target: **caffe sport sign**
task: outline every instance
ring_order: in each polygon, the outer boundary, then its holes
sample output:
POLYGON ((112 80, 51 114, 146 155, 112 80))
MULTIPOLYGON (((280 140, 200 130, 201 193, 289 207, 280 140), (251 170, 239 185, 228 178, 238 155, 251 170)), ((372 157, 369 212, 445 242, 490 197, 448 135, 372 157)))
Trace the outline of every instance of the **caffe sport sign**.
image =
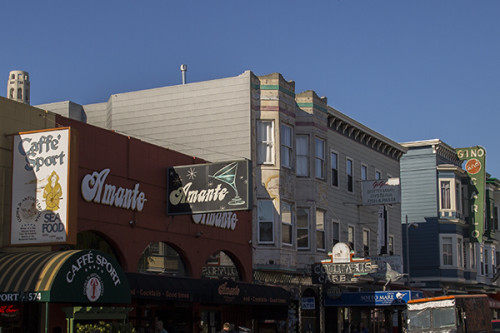
POLYGON ((40 131, 23 132, 13 136, 12 160, 13 158, 12 179, 11 229, 10 240, 11 245, 23 245, 67 243, 69 234, 70 222, 69 200, 70 194, 69 188, 70 170, 70 128, 59 128, 40 131))
MULTIPOLYGON (((33 258, 28 258, 23 262, 19 264, 19 269, 24 270, 23 275, 15 277, 20 281, 20 285, 15 284, 4 289, 4 292, 0 292, 0 300, 4 302, 61 302, 95 304, 106 303, 120 303, 125 304, 130 303, 130 289, 128 281, 121 268, 114 258, 105 253, 94 250, 74 250, 51 254, 50 260, 41 261, 46 266, 42 267, 34 267, 31 263, 37 260, 37 253, 33 254, 33 258), (24 285, 22 284, 33 279, 38 282, 34 285, 24 285)), ((6 273, 20 274, 20 272, 14 273, 10 271, 6 273)), ((4 261, 9 261, 9 258, 3 258, 4 261)))
POLYGON ((172 167, 167 170, 167 215, 186 214, 196 214, 214 212, 236 211, 249 210, 251 206, 251 197, 250 193, 251 183, 250 163, 247 159, 242 161, 235 161, 172 167))
POLYGON ((470 235, 471 241, 482 242, 484 230, 485 212, 485 196, 486 172, 485 168, 486 150, 480 146, 473 147, 456 149, 457 157, 462 161, 466 161, 464 167, 469 177, 468 194, 469 192, 469 201, 471 205, 470 209, 473 214, 471 224, 470 235))

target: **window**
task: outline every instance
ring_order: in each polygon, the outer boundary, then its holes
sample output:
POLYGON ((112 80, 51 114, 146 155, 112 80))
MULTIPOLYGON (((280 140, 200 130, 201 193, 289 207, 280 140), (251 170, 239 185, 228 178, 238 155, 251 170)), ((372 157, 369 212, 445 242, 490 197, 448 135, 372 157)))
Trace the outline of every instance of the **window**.
POLYGON ((22 98, 22 88, 18 88, 17 96, 17 100, 18 99, 22 100, 23 96, 22 98))
POLYGON ((10 99, 14 99, 14 88, 11 88, 10 90, 9 97, 10 99))
POLYGON ((484 255, 484 250, 482 245, 478 245, 480 246, 480 263, 481 269, 480 274, 483 275, 484 275, 485 270, 484 255))
POLYGON ((453 265, 452 238, 450 237, 442 237, 441 241, 442 249, 442 265, 445 266, 449 266, 453 265))
POLYGON ((484 263, 482 263, 485 267, 484 272, 486 276, 489 274, 489 265, 490 267, 489 259, 489 255, 488 249, 485 248, 484 251, 484 263))
POLYGON ((309 175, 309 137, 306 135, 297 135, 296 140, 296 170, 297 176, 308 177, 309 175))
POLYGON ((281 166, 288 168, 292 168, 292 154, 293 150, 292 141, 293 134, 292 127, 289 126, 282 123, 281 128, 281 166))
POLYGON ((282 201, 281 206, 281 215, 282 237, 282 243, 286 245, 292 245, 292 235, 293 237, 292 231, 293 229, 292 208, 291 204, 282 201))
POLYGON ((392 235, 388 237, 388 254, 390 255, 394 255, 394 235, 393 237, 392 235))
POLYGON ((471 269, 475 269, 476 266, 475 247, 474 243, 469 243, 469 251, 470 264, 469 268, 471 269))
POLYGON ((297 208, 297 247, 299 249, 308 249, 309 247, 309 208, 297 208))
POLYGON ((348 244, 351 250, 355 250, 355 237, 354 235, 355 231, 354 226, 348 226, 348 244))
POLYGON ((455 184, 455 207, 457 212, 461 212, 462 211, 461 206, 462 195, 461 192, 461 183, 457 181, 455 184))
POLYGON ((448 181, 441 181, 440 184, 440 197, 441 209, 451 209, 450 187, 450 182, 448 181))
POLYGON ((273 121, 258 121, 257 134, 257 164, 274 164, 274 136, 273 121))
POLYGON ((319 138, 315 138, 315 177, 319 179, 324 179, 325 177, 324 173, 325 173, 324 169, 325 159, 325 140, 319 138))
POLYGON ((274 213, 274 206, 272 200, 258 200, 258 229, 259 227, 258 234, 258 243, 269 244, 273 243, 273 235, 274 213))
POLYGON ((382 175, 380 171, 376 170, 375 173, 375 178, 376 180, 380 180, 382 179, 382 175))
POLYGON ((364 257, 368 257, 370 254, 370 235, 369 230, 365 229, 363 229, 363 255, 364 257))
POLYGON ((331 152, 331 179, 332 177, 331 184, 336 187, 340 186, 338 181, 339 179, 338 162, 338 154, 334 152, 331 152))
POLYGON ((458 268, 462 269, 463 267, 463 242, 462 238, 457 237, 457 260, 458 268))
POLYGON ((367 180, 368 178, 368 168, 367 166, 362 164, 361 167, 361 180, 367 180))
POLYGON ((332 223, 332 247, 340 241, 340 231, 339 226, 340 228, 340 223, 336 221, 332 223))
POLYGON ((347 185, 347 189, 349 192, 353 192, 353 162, 351 159, 347 159, 346 162, 346 169, 347 185))
POLYGON ((499 221, 499 207, 495 205, 494 204, 493 211, 493 225, 495 230, 500 230, 499 221))
POLYGON ((316 210, 316 249, 319 250, 323 250, 323 252, 326 248, 325 243, 325 212, 321 210, 316 210))

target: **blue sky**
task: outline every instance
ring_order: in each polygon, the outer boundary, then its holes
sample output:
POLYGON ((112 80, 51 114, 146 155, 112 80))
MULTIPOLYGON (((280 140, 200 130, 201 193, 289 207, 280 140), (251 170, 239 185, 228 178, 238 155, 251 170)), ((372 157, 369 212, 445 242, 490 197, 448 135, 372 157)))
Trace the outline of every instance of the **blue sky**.
POLYGON ((402 142, 438 138, 455 148, 481 145, 487 149, 487 172, 500 179, 499 113, 500 85, 500 1, 424 0, 407 0, 251 1, 170 1, 89 0, 85 1, 3 1, 0 19, 3 28, 0 60, 1 96, 6 96, 6 85, 9 71, 17 69, 29 71, 31 81, 31 100, 33 105, 65 100, 83 104, 105 102, 111 94, 181 84, 180 64, 188 64, 187 81, 192 82, 238 75, 249 69, 259 76, 279 71, 285 78, 296 82, 296 92, 313 89, 320 96, 327 96, 329 105, 395 141, 402 142))

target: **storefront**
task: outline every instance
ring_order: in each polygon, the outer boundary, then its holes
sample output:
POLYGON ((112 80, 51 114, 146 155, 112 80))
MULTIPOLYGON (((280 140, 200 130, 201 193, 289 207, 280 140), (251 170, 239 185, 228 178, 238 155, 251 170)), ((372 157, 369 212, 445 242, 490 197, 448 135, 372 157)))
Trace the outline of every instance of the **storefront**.
MULTIPOLYGON (((216 332, 226 320, 240 326, 268 324, 274 327, 287 319, 288 293, 281 289, 252 284, 252 205, 248 190, 252 188, 251 170, 248 161, 232 161, 216 164, 60 116, 55 116, 57 128, 28 132, 12 136, 13 173, 9 247, 0 256, 2 272, 0 287, 0 322, 6 332, 70 332, 76 324, 97 318, 108 321, 129 320, 140 331, 151 332, 157 320, 162 320, 170 332, 216 332), (106 268, 94 264, 91 269, 84 254, 106 258, 106 268), (106 270, 111 261, 119 272, 130 272, 128 277, 120 274, 118 286, 115 274, 106 270), (105 298, 117 286, 126 298, 105 298), (212 207, 203 206, 199 209, 191 204, 211 201, 212 207), (75 287, 77 278, 85 273, 79 287, 75 287), (71 288, 61 288, 62 283, 70 284, 67 279, 72 280, 71 288), (36 283, 51 276, 50 280, 42 285, 36 283), (150 278, 155 280, 151 286, 144 285, 150 278), (134 282, 131 290, 128 284, 128 278, 134 282), (91 290, 91 296, 86 295, 83 290, 91 290), (26 250, 55 252, 22 252, 26 250), (139 283, 133 274, 140 274, 139 283), (165 287, 173 283, 175 288, 165 287)), ((24 130, 13 127, 13 132, 24 130)))
MULTIPOLYGON (((188 332, 195 332, 214 333, 220 330, 223 322, 231 322, 236 328, 241 327, 249 328, 256 332, 267 324, 281 322, 286 323, 289 301, 289 293, 282 288, 259 285, 228 280, 212 279, 201 279, 163 276, 134 273, 126 273, 130 283, 133 305, 135 310, 129 319, 139 331, 150 332, 155 320, 162 320, 165 324, 167 330, 181 333, 188 332)), ((279 331, 276 326, 274 332, 279 331)))
POLYGON ((383 332, 384 329, 395 332, 401 332, 403 318, 401 313, 406 307, 406 303, 412 299, 422 298, 423 294, 419 291, 401 290, 393 290, 389 291, 355 292, 345 292, 335 295, 327 293, 325 295, 326 328, 326 332, 340 332, 346 329, 358 329, 365 328, 374 333, 383 332))
POLYGON ((71 250, 73 251, 0 253, 0 310, 0 325, 2 333, 11 332, 73 332, 75 324, 99 320, 126 321, 130 307, 131 300, 129 283, 121 268, 113 258, 104 253, 94 250, 71 250))

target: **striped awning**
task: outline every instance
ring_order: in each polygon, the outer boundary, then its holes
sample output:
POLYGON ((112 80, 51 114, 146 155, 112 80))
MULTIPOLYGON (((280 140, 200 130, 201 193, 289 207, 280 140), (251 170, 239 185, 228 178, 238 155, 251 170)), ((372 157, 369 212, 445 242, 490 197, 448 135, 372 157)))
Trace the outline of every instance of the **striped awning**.
POLYGON ((30 252, 0 253, 0 302, 56 302, 87 303, 130 303, 130 290, 128 281, 116 260, 108 255, 97 250, 73 250, 71 251, 49 252, 30 252))

